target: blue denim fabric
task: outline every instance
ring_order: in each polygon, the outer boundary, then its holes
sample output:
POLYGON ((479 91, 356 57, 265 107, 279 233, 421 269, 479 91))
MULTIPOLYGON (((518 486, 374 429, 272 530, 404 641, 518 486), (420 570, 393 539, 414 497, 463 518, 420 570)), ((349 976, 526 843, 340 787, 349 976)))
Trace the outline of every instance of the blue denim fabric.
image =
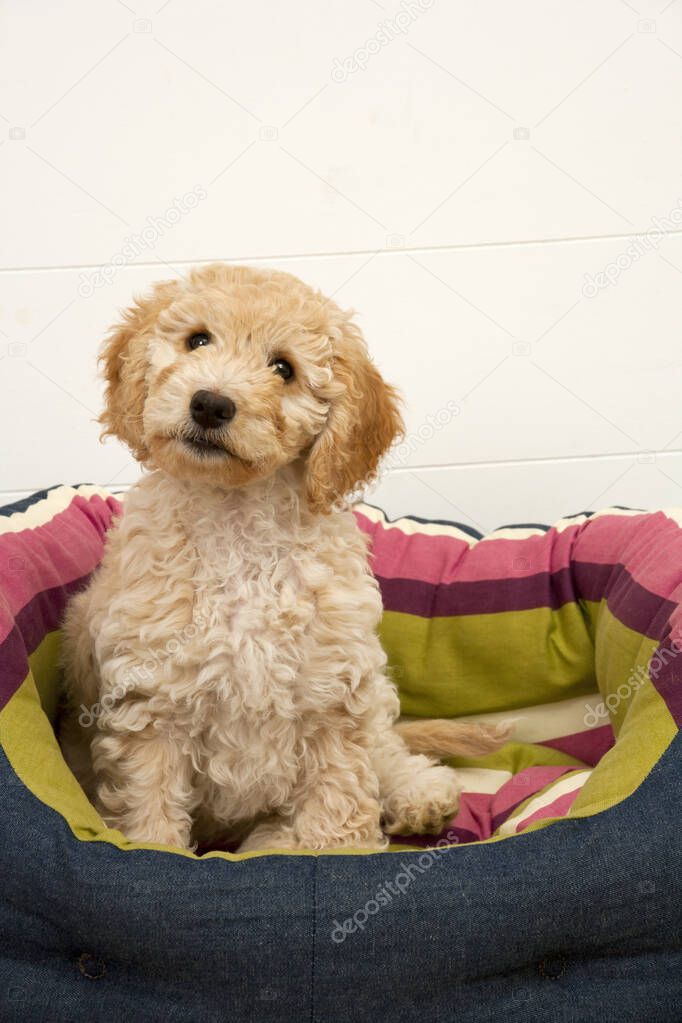
POLYGON ((616 808, 585 820, 565 821, 540 831, 487 846, 473 845, 430 857, 422 852, 365 856, 268 856, 240 862, 189 859, 160 852, 123 852, 104 843, 79 843, 59 816, 34 798, 19 782, 0 753, 0 1023, 94 1023, 124 1020, 190 1023, 273 1020, 296 1023, 527 1021, 586 1023, 678 1023, 682 1018, 682 738, 678 737, 640 789, 616 808))

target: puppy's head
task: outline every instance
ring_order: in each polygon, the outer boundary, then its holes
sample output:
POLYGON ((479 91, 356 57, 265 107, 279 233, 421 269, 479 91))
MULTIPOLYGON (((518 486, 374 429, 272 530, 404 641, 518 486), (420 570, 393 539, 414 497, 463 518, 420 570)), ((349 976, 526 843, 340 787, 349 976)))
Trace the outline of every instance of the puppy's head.
POLYGON ((114 434, 131 448, 136 458, 180 478, 228 488, 267 477, 286 464, 303 459, 306 497, 313 510, 327 511, 346 494, 372 478, 380 459, 402 429, 396 392, 385 383, 370 360, 360 331, 336 305, 288 274, 216 265, 191 272, 187 280, 158 283, 149 298, 138 299, 107 339, 102 355, 106 380, 106 407, 101 419, 105 434, 114 434))

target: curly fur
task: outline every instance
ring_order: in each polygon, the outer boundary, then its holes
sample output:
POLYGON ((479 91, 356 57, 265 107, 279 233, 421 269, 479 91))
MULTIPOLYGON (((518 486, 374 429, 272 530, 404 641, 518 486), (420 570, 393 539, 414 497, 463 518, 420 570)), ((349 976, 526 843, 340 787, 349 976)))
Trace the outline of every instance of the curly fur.
POLYGON ((103 429, 125 441, 149 471, 127 496, 124 514, 110 533, 102 564, 88 587, 69 605, 63 633, 68 701, 62 737, 66 757, 107 824, 120 829, 130 839, 190 848, 231 837, 241 840, 241 849, 385 847, 385 832, 434 831, 456 808, 460 786, 455 772, 424 754, 496 748, 505 738, 461 725, 448 737, 448 722, 439 722, 434 733, 412 728, 416 752, 410 752, 410 724, 397 732, 398 700, 375 629, 381 613, 380 593, 367 567, 366 543, 342 499, 375 473, 379 460, 401 430, 397 396, 371 363, 359 330, 335 304, 287 274, 217 265, 192 272, 186 281, 160 283, 149 297, 137 301, 105 343, 103 359, 107 384, 103 429), (218 448, 205 452, 192 446, 199 433, 188 412, 191 395, 200 388, 228 394, 238 409, 230 424, 210 433, 218 448), (294 379, 285 382, 269 364, 284 357, 294 366, 294 379), (98 705, 96 725, 82 728, 78 711, 98 705), (201 330, 212 343, 190 352, 186 338, 201 330))

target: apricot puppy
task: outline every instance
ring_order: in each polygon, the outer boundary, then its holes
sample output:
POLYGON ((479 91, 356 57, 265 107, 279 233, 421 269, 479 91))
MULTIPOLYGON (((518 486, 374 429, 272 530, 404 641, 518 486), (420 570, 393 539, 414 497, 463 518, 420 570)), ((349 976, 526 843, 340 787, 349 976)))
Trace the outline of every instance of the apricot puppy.
POLYGON ((456 773, 422 752, 437 732, 436 752, 485 751, 500 745, 507 733, 481 727, 416 722, 393 729, 399 712, 396 690, 385 674, 386 659, 375 632, 382 608, 378 588, 367 567, 366 543, 342 500, 374 475, 381 457, 401 431, 398 397, 371 362, 359 330, 336 305, 289 274, 216 265, 195 270, 184 280, 159 283, 148 298, 138 299, 106 341, 102 355, 107 383, 103 430, 123 440, 148 471, 125 498, 125 513, 110 532, 103 561, 88 587, 69 606, 63 634, 68 703, 61 737, 67 759, 106 823, 132 840, 190 848, 230 837, 247 850, 274 848, 385 847, 385 833, 436 830, 456 811, 460 787, 456 773), (100 710, 95 722, 82 711, 96 704, 100 710))

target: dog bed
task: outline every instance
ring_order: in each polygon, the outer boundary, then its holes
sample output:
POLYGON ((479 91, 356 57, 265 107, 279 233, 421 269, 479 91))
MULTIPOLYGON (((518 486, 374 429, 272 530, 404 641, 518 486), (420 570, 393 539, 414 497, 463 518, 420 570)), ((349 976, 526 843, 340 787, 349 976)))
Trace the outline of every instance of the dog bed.
POLYGON ((439 836, 399 838, 387 853, 268 854, 192 853, 133 843, 104 826, 64 763, 54 733, 59 694, 59 624, 68 596, 84 586, 101 557, 106 531, 121 508, 118 499, 100 487, 57 487, 0 510, 0 1017, 1 1021, 162 1020, 166 1023, 223 1020, 444 1020, 679 1020, 682 1001, 682 857, 680 835, 682 680, 682 511, 646 513, 616 508, 566 518, 554 526, 510 526, 483 537, 465 526, 407 518, 391 522, 371 505, 356 506, 357 523, 367 533, 385 610, 380 630, 405 715, 516 721, 513 742, 481 760, 456 760, 466 787, 457 816, 439 836))

